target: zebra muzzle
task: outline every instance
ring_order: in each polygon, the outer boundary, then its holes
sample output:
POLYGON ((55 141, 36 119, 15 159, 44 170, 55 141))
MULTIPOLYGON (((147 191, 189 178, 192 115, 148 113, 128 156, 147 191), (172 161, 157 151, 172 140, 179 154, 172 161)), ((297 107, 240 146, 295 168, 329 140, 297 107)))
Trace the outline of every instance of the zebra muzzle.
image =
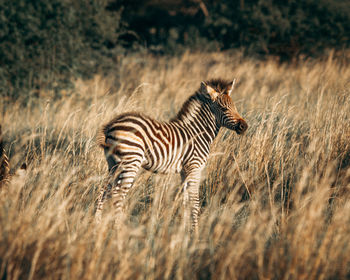
POLYGON ((247 130, 248 126, 245 120, 241 119, 240 120, 239 119, 235 129, 236 133, 240 135, 244 133, 247 130))

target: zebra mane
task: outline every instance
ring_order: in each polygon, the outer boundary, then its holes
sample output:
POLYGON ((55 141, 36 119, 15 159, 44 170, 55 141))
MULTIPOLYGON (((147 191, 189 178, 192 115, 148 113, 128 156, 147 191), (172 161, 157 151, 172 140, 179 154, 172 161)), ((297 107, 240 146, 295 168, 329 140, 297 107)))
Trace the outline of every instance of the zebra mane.
MULTIPOLYGON (((181 120, 182 119, 186 116, 187 116, 190 111, 192 107, 195 103, 200 104, 208 104, 212 101, 208 98, 201 92, 201 88, 199 88, 196 92, 187 99, 180 110, 177 114, 176 117, 172 118, 171 121, 181 120)), ((221 79, 213 79, 209 80, 204 82, 204 83, 220 93, 225 91, 231 86, 232 82, 232 81, 225 80, 221 79)))
POLYGON ((212 79, 210 80, 204 82, 204 83, 209 86, 213 88, 215 90, 220 93, 225 91, 231 87, 232 83, 232 81, 230 81, 222 79, 212 79))

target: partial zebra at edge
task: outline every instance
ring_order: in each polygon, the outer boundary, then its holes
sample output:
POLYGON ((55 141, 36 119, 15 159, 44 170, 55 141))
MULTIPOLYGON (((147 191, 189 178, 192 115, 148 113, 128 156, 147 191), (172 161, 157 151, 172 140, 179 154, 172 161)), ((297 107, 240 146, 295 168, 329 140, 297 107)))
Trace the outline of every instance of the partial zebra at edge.
POLYGON ((8 181, 9 174, 10 168, 9 161, 5 151, 4 146, 2 132, 2 127, 0 124, 0 187, 8 181))
POLYGON ((10 183, 13 177, 24 177, 26 173, 27 168, 27 164, 23 162, 21 166, 18 170, 17 169, 15 173, 11 174, 10 170, 11 168, 8 156, 7 155, 4 147, 4 143, 2 131, 2 127, 0 124, 0 189, 4 186, 10 183))

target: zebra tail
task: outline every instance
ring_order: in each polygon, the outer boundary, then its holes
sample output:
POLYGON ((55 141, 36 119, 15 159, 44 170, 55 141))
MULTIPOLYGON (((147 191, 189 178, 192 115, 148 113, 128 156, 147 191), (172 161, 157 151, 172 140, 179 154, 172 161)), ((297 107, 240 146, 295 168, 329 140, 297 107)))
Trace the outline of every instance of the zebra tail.
POLYGON ((104 125, 99 131, 97 135, 96 140, 97 144, 102 148, 109 148, 110 144, 109 146, 106 142, 106 138, 108 130, 108 125, 104 125))

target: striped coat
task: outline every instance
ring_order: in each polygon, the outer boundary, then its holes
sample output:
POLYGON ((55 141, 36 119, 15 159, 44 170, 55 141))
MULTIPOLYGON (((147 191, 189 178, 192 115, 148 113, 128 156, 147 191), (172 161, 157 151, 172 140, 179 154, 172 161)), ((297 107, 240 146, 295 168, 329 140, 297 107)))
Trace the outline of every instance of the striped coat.
MULTIPOLYGON (((21 167, 14 172, 10 172, 10 163, 8 157, 4 148, 4 144, 2 134, 2 128, 0 124, 0 192, 3 186, 9 185, 9 183, 15 179, 19 179, 23 183, 26 175, 26 171, 27 167, 26 162, 22 163, 21 167)), ((18 182, 20 181, 17 181, 17 187, 19 187, 18 182)))
POLYGON ((239 114, 230 96, 233 90, 234 82, 230 82, 219 79, 201 82, 200 87, 185 103, 175 118, 168 122, 161 122, 138 113, 127 113, 117 116, 103 127, 98 137, 100 146, 104 149, 105 155, 108 163, 111 181, 107 187, 102 190, 98 202, 96 214, 98 219, 101 219, 101 213, 103 205, 109 191, 112 191, 116 211, 120 212, 123 206, 123 201, 133 183, 138 171, 141 167, 154 172, 168 173, 170 172, 181 173, 183 181, 183 188, 185 197, 184 202, 187 215, 191 214, 192 228, 197 229, 199 206, 199 186, 201 171, 204 167, 210 151, 210 147, 222 126, 242 134, 247 128, 247 124, 239 114))
POLYGON ((0 126, 0 190, 2 186, 2 185, 6 183, 8 181, 9 175, 9 170, 10 170, 8 158, 5 152, 2 136, 1 125, 0 126))

